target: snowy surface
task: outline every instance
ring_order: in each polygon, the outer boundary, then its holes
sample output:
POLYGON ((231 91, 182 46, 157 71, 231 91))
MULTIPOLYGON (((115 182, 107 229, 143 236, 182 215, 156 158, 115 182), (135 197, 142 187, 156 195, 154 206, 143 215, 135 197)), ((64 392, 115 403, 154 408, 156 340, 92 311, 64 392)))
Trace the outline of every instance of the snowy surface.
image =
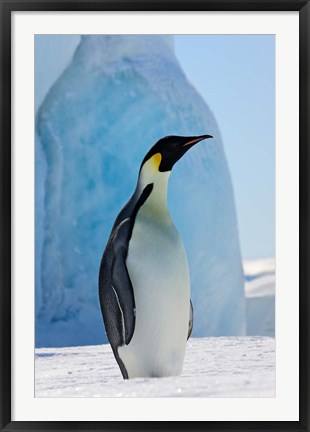
POLYGON ((46 348, 36 349, 35 374, 36 379, 35 392, 35 397, 275 397, 275 338, 261 337, 221 337, 219 338, 202 338, 190 339, 188 343, 183 373, 181 377, 123 380, 109 345, 88 346, 64 348, 46 348))
MULTIPOLYGON (((240 336, 246 333, 246 311, 243 276, 233 191, 219 127, 211 110, 187 79, 175 55, 171 37, 150 35, 144 36, 83 36, 68 66, 52 85, 37 113, 36 128, 36 347, 93 345, 107 342, 98 301, 98 272, 101 258, 115 218, 135 189, 139 167, 144 155, 157 140, 166 135, 190 135, 211 134, 214 138, 195 146, 174 168, 169 182, 168 203, 172 216, 184 242, 188 258, 191 281, 191 293, 195 317, 193 336, 240 336)), ((45 63, 45 55, 37 54, 36 67, 45 63)))

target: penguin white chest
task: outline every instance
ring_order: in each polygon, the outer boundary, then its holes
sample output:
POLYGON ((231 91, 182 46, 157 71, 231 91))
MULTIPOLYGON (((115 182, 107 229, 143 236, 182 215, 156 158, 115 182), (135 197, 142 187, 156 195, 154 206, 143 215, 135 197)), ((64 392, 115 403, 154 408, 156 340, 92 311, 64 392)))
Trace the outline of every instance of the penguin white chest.
POLYGON ((128 249, 127 266, 130 278, 133 286, 136 309, 136 319, 134 335, 128 346, 120 347, 118 352, 126 367, 129 377, 146 376, 165 376, 178 375, 182 372, 188 329, 190 305, 190 285, 187 259, 182 241, 169 215, 154 217, 149 217, 148 212, 140 211, 137 216, 128 249))

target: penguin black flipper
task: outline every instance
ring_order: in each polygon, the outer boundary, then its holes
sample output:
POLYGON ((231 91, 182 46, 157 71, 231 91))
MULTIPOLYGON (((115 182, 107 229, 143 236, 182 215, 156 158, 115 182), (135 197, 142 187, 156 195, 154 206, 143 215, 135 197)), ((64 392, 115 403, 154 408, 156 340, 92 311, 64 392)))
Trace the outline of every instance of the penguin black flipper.
POLYGON ((193 315, 194 317, 193 306, 191 300, 190 301, 190 314, 189 323, 188 334, 187 341, 191 335, 193 327, 193 315))
POLYGON ((101 261, 99 275, 99 299, 107 336, 117 362, 119 366, 124 379, 128 379, 128 374, 126 369, 118 354, 118 348, 129 343, 134 332, 135 324, 135 306, 133 290, 126 266, 127 247, 122 235, 127 236, 127 231, 132 229, 131 225, 132 223, 129 217, 126 218, 126 214, 121 214, 114 225, 106 248, 101 261))
POLYGON ((126 263, 128 248, 137 213, 152 191, 153 184, 148 184, 143 191, 136 190, 133 196, 119 214, 113 226, 111 234, 101 260, 99 275, 99 297, 102 314, 107 336, 121 371, 124 379, 128 378, 128 373, 123 363, 118 354, 118 347, 128 345, 134 333, 135 325, 135 305, 134 294, 126 263))
POLYGON ((127 231, 130 223, 130 219, 126 218, 117 229, 113 242, 114 258, 112 263, 111 276, 112 286, 122 317, 122 345, 130 343, 134 332, 135 324, 135 304, 133 288, 127 268, 126 264, 127 248, 123 241, 124 237, 121 231, 127 231))

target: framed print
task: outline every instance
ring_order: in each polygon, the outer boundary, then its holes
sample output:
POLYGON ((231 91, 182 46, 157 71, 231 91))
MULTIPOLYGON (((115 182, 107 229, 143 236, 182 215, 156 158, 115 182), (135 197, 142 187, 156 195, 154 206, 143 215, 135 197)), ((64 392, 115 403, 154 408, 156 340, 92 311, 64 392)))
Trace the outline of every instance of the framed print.
POLYGON ((1 1, 2 101, 1 278, 1 430, 38 430, 179 429, 230 430, 309 430, 308 341, 308 195, 309 1, 205 1, 201 3, 89 2, 1 1))

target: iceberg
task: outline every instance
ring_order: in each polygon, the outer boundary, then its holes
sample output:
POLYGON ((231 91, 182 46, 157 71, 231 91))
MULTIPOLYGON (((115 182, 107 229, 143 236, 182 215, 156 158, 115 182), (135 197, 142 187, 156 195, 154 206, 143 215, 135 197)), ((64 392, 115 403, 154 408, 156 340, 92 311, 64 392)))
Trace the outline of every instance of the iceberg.
POLYGON ((166 135, 195 135, 210 134, 215 138, 198 144, 175 166, 170 178, 168 203, 172 216, 184 242, 188 257, 191 280, 191 295, 194 308, 194 324, 193 337, 245 335, 245 308, 244 279, 239 245, 237 221, 231 179, 224 152, 220 131, 212 112, 184 74, 174 53, 172 36, 82 36, 70 63, 50 88, 37 113, 36 124, 36 347, 78 345, 91 345, 107 342, 102 321, 98 298, 98 271, 101 258, 115 218, 134 190, 141 161, 148 150, 158 139, 166 135))

